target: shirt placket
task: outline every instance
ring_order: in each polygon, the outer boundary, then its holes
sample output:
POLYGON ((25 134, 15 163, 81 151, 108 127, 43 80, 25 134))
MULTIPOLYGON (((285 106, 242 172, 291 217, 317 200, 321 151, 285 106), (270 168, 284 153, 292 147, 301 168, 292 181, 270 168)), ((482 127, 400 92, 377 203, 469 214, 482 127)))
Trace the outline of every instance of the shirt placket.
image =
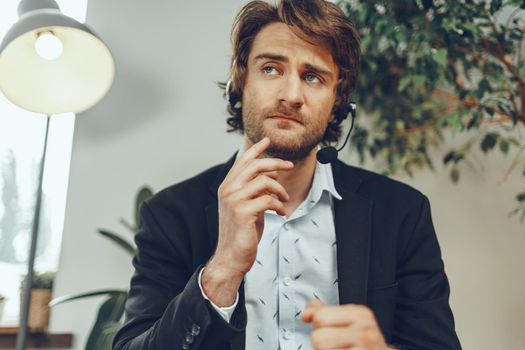
POLYGON ((278 266, 279 282, 279 335, 280 333, 279 341, 281 350, 295 350, 295 325, 294 321, 295 309, 295 296, 293 282, 293 276, 295 268, 295 258, 293 238, 292 225, 291 221, 285 221, 279 233, 279 248, 280 258, 278 266))

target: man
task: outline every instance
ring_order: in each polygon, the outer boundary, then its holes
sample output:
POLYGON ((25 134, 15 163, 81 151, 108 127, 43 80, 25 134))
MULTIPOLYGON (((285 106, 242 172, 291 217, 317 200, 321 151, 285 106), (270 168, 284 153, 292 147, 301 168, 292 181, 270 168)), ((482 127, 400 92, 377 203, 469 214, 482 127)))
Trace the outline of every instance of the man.
POLYGON ((226 89, 231 117, 227 124, 243 132, 243 147, 232 159, 193 178, 164 190, 141 207, 142 227, 136 238, 138 249, 126 312, 126 322, 115 338, 114 349, 295 349, 460 349, 448 300, 449 288, 432 223, 428 200, 416 190, 387 178, 336 161, 331 164, 319 164, 316 159, 319 144, 337 141, 340 131, 339 124, 347 112, 348 96, 355 83, 359 58, 359 40, 355 28, 336 5, 320 0, 283 0, 276 7, 260 1, 249 2, 238 15, 232 32, 233 49, 232 68, 226 89))

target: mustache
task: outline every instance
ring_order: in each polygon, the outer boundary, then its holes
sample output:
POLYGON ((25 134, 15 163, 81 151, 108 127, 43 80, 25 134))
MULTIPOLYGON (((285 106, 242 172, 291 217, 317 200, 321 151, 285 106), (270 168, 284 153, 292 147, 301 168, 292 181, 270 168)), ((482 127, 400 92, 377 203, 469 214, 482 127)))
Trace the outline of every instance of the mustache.
POLYGON ((298 122, 303 123, 304 121, 304 117, 301 112, 300 113, 297 109, 288 107, 283 105, 278 106, 267 113, 265 114, 269 117, 271 117, 277 115, 283 115, 288 118, 298 121, 298 122))

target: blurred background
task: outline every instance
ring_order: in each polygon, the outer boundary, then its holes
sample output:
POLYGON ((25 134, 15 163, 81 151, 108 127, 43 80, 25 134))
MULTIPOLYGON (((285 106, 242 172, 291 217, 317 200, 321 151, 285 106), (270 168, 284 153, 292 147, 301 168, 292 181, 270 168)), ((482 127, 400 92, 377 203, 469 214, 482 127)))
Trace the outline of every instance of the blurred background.
MULTIPOLYGON (((495 0, 476 10, 464 4, 446 1, 366 2, 347 1, 341 4, 360 26, 363 38, 363 73, 355 98, 358 103, 357 125, 351 144, 340 156, 345 162, 392 176, 419 189, 429 197, 435 225, 451 287, 451 304, 455 315, 457 331, 464 349, 522 349, 525 342, 525 223, 522 218, 525 186, 525 119, 521 96, 525 96, 523 55, 522 32, 507 29, 525 27, 518 0, 508 6, 495 0), (478 11, 478 20, 467 21, 473 10, 478 11), (396 40, 379 42, 381 35, 396 40), (496 24, 495 32, 489 24, 490 19, 496 24)), ((226 81, 230 57, 229 33, 235 15, 247 1, 126 1, 79 0, 57 2, 65 14, 87 23, 101 36, 113 53, 116 66, 115 81, 107 96, 95 107, 76 116, 67 113, 52 120, 49 156, 44 179, 44 205, 36 267, 38 271, 55 271, 53 297, 107 289, 126 290, 133 270, 129 253, 96 231, 102 229, 132 240, 136 194, 145 184, 155 192, 226 160, 242 144, 240 135, 226 133, 226 102, 216 82, 226 81)), ((0 326, 15 327, 18 317, 20 278, 24 273, 39 159, 42 147, 44 122, 36 115, 17 108, 0 95, 0 293, 6 297, 0 326)), ((105 295, 61 304, 52 308, 48 332, 73 334, 72 349, 84 349, 105 295)), ((16 22, 16 0, 0 2, 0 37, 16 22)))

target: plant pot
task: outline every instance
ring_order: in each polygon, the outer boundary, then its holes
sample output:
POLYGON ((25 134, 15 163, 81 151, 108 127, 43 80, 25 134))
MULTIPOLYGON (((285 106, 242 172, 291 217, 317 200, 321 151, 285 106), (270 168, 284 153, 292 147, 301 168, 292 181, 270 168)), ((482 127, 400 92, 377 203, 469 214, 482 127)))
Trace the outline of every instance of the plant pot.
MULTIPOLYGON (((28 319, 28 328, 32 331, 47 331, 48 325, 49 325, 50 309, 48 305, 51 300, 52 295, 50 290, 46 289, 33 289, 31 293, 31 298, 29 314, 28 319)), ((21 296, 21 306, 23 301, 21 296)))

